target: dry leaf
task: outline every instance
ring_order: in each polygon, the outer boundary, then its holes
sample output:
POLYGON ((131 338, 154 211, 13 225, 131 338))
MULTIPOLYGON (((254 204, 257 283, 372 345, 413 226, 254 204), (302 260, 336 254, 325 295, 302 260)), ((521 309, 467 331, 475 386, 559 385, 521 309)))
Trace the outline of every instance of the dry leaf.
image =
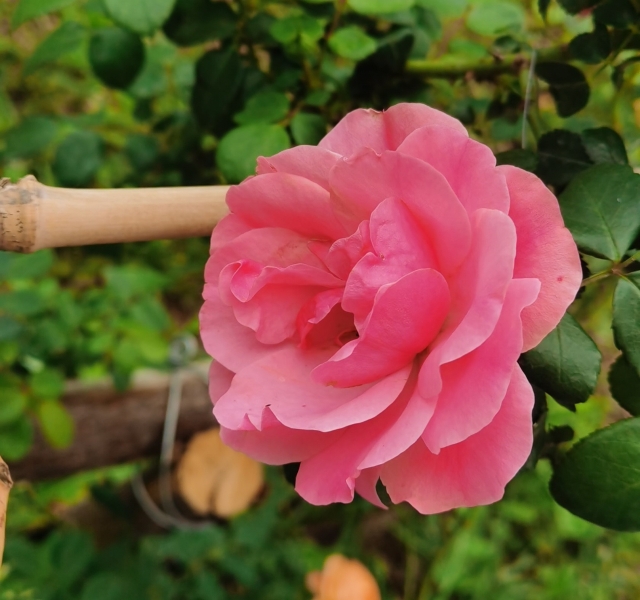
POLYGON ((263 468, 261 464, 246 456, 228 447, 221 441, 218 427, 198 434, 193 437, 179 463, 177 471, 177 481, 179 493, 195 513, 203 515, 211 513, 222 518, 228 518, 246 510, 258 495, 264 483, 263 468))
POLYGON ((328 557, 324 564, 322 572, 313 572, 308 574, 306 580, 307 587, 314 595, 313 600, 381 600, 380 590, 372 574, 363 564, 356 560, 348 559, 341 555, 335 554, 328 557))

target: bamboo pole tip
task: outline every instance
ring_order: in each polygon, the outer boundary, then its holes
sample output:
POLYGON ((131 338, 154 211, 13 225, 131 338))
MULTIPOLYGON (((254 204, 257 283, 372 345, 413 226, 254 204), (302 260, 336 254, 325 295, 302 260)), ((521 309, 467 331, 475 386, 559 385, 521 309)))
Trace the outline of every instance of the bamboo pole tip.
POLYGON ((6 178, 0 179, 0 250, 26 253, 34 250, 36 239, 37 214, 40 201, 39 191, 41 186, 33 176, 29 175, 15 184, 6 178))
POLYGON ((8 466, 1 457, 0 459, 0 484, 5 486, 12 487, 13 483, 8 466))

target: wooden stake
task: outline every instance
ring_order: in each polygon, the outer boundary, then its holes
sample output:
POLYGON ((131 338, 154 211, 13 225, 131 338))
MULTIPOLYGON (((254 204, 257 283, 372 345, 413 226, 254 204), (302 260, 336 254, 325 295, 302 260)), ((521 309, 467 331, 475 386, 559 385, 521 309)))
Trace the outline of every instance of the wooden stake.
POLYGON ((45 186, 30 176, 13 185, 7 180, 0 181, 0 249, 26 253, 47 248, 195 237, 210 235, 214 227, 228 212, 224 199, 229 186, 117 189, 109 190, 87 189, 68 189, 45 186))
POLYGON ((8 467, 4 461, 0 457, 0 567, 2 564, 2 559, 4 550, 5 538, 6 516, 9 494, 11 488, 13 484, 8 467))

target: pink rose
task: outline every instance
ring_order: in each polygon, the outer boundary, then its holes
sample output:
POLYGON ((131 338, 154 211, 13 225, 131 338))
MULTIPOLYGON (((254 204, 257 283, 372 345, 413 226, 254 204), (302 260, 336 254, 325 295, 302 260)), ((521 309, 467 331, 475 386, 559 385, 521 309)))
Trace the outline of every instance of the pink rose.
POLYGON ((581 273, 577 248, 563 223, 556 198, 536 176, 512 166, 496 167, 491 149, 473 140, 457 120, 422 104, 400 104, 383 113, 359 109, 347 115, 316 147, 300 146, 258 161, 257 175, 230 189, 226 199, 231 213, 213 231, 200 324, 205 348, 215 359, 211 373, 211 395, 226 444, 268 464, 301 463, 295 486, 300 495, 313 504, 352 501, 355 492, 380 506, 375 486, 380 478, 393 502, 407 501, 423 514, 494 502, 502 497, 505 486, 527 459, 532 445, 532 389, 516 362, 520 353, 534 347, 556 326, 579 288, 581 273))

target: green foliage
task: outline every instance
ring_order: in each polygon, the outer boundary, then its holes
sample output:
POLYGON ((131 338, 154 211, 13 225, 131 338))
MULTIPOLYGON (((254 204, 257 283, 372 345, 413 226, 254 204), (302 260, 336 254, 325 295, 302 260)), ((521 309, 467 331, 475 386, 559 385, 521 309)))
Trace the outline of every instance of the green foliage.
POLYGON ((141 35, 151 34, 155 31, 165 22, 172 12, 176 0, 139 0, 135 3, 128 0, 104 0, 104 5, 108 13, 116 23, 141 35))
POLYGON ((26 22, 35 18, 58 10, 74 3, 77 0, 19 0, 12 17, 11 24, 14 29, 26 22))
POLYGON ((622 354, 615 362, 610 369, 608 379, 612 395, 619 404, 632 415, 636 416, 640 416, 640 377, 635 369, 622 354))
POLYGON ((262 124, 258 123, 237 128, 227 134, 220 142, 217 153, 217 160, 219 168, 228 182, 236 184, 255 172, 256 159, 260 156, 269 156, 290 147, 290 141, 285 129, 278 125, 262 124))
POLYGON ((31 74, 44 65, 54 62, 79 48, 86 38, 86 30, 84 26, 77 22, 73 21, 68 21, 61 24, 59 28, 57 29, 39 45, 25 63, 24 68, 24 72, 25 76, 31 74))
POLYGON ((98 135, 92 132, 78 131, 68 135, 58 147, 51 167, 60 185, 75 188, 87 187, 92 181, 100 168, 103 158, 103 141, 98 135))
POLYGON ((598 431, 583 440, 571 449, 556 468, 550 486, 551 491, 556 501, 573 513, 601 526, 623 531, 640 531, 640 513, 637 508, 640 504, 640 488, 637 477, 637 466, 640 462, 640 418, 621 421, 598 431))
MULTIPOLYGON (((463 120, 474 137, 492 146, 499 164, 512 164, 536 173, 560 195, 563 216, 596 278, 619 277, 613 307, 614 338, 624 353, 609 373, 612 394, 623 407, 637 415, 639 364, 637 267, 639 240, 638 146, 640 45, 638 4, 627 0, 538 2, 542 18, 522 3, 505 0, 329 0, 230 2, 203 0, 22 0, 0 6, 0 16, 20 30, 0 37, 0 170, 14 179, 32 172, 47 185, 119 187, 233 184, 255 173, 255 159, 300 144, 316 144, 345 113, 359 107, 382 109, 401 101, 424 102, 463 120), (538 48, 538 66, 527 84, 532 47, 538 48)), ((62 448, 71 442, 74 428, 62 401, 63 379, 109 377, 123 390, 137 368, 167 366, 168 341, 184 329, 196 332, 203 268, 209 248, 204 240, 41 252, 25 257, 0 255, 0 455, 17 460, 29 450, 35 422, 50 443, 62 448)), ((81 563, 60 589, 60 598, 141 597, 299 598, 304 570, 319 567, 321 553, 302 533, 284 528, 280 511, 272 506, 260 518, 248 516, 203 538, 178 533, 167 538, 164 557, 157 557, 147 546, 164 546, 158 539, 125 547, 122 563, 77 538, 66 543, 67 532, 28 549, 48 566, 25 588, 47 590, 61 557, 83 554, 81 563), (302 568, 301 547, 315 556, 302 568), (280 549, 273 555, 258 551, 267 546, 280 549)), ((580 588, 588 598, 591 567, 580 571, 568 558, 559 569, 543 563, 533 584, 523 575, 545 560, 544 546, 576 542, 570 535, 547 533, 533 554, 515 541, 525 527, 533 540, 537 521, 557 510, 538 489, 540 513, 526 497, 510 502, 496 520, 461 512, 451 539, 423 521, 410 521, 401 508, 394 515, 400 521, 394 534, 428 571, 423 588, 398 591, 406 598, 486 597, 496 595, 492 580, 504 576, 505 598, 540 597, 541 589, 554 588, 555 597, 567 597, 580 588)), ((614 349, 602 341, 611 327, 610 298, 597 285, 590 286, 556 331, 521 359, 530 380, 563 405, 579 412, 592 404, 601 357, 590 338, 597 340, 607 364, 614 349)), ((563 437, 540 420, 542 444, 532 458, 555 456, 563 437)), ((359 507, 349 516, 332 516, 336 530, 347 530, 335 549, 362 551, 344 540, 354 528, 344 522, 365 515, 359 507)), ((624 463, 619 445, 611 443, 606 465, 624 463)), ((604 578, 602 598, 614 597, 614 584, 604 578)), ((300 507, 299 523, 314 516, 300 507)), ((561 521, 546 522, 550 532, 562 527, 561 521)), ((597 484, 614 485, 612 477, 597 484)), ((615 440, 619 428, 606 434, 615 440)))
POLYGON ((135 34, 123 29, 115 27, 101 29, 92 35, 89 48, 89 58, 95 74, 108 86, 119 89, 127 88, 135 79, 142 68, 145 58, 144 46, 140 38, 135 34))
POLYGON ((526 375, 531 382, 553 397, 558 403, 574 411, 575 405, 587 401, 593 392, 600 372, 601 356, 597 347, 590 337, 570 315, 566 314, 558 326, 534 349, 522 355, 521 364, 526 375))
POLYGON ((582 109, 587 105, 590 94, 590 89, 584 74, 577 68, 564 62, 540 62, 536 67, 536 74, 544 81, 549 84, 549 90, 555 101, 558 115, 562 117, 569 117, 582 109))
POLYGON ((640 372, 640 330, 638 326, 640 315, 640 271, 619 279, 616 288, 613 304, 613 325, 616 343, 619 348, 624 351, 626 358, 636 371, 640 372))
POLYGON ((576 176, 560 197, 560 205, 565 223, 572 233, 580 249, 588 254, 612 260, 621 260, 633 242, 640 228, 640 213, 637 202, 640 195, 640 175, 635 174, 630 167, 616 164, 601 164, 593 167, 576 176))

